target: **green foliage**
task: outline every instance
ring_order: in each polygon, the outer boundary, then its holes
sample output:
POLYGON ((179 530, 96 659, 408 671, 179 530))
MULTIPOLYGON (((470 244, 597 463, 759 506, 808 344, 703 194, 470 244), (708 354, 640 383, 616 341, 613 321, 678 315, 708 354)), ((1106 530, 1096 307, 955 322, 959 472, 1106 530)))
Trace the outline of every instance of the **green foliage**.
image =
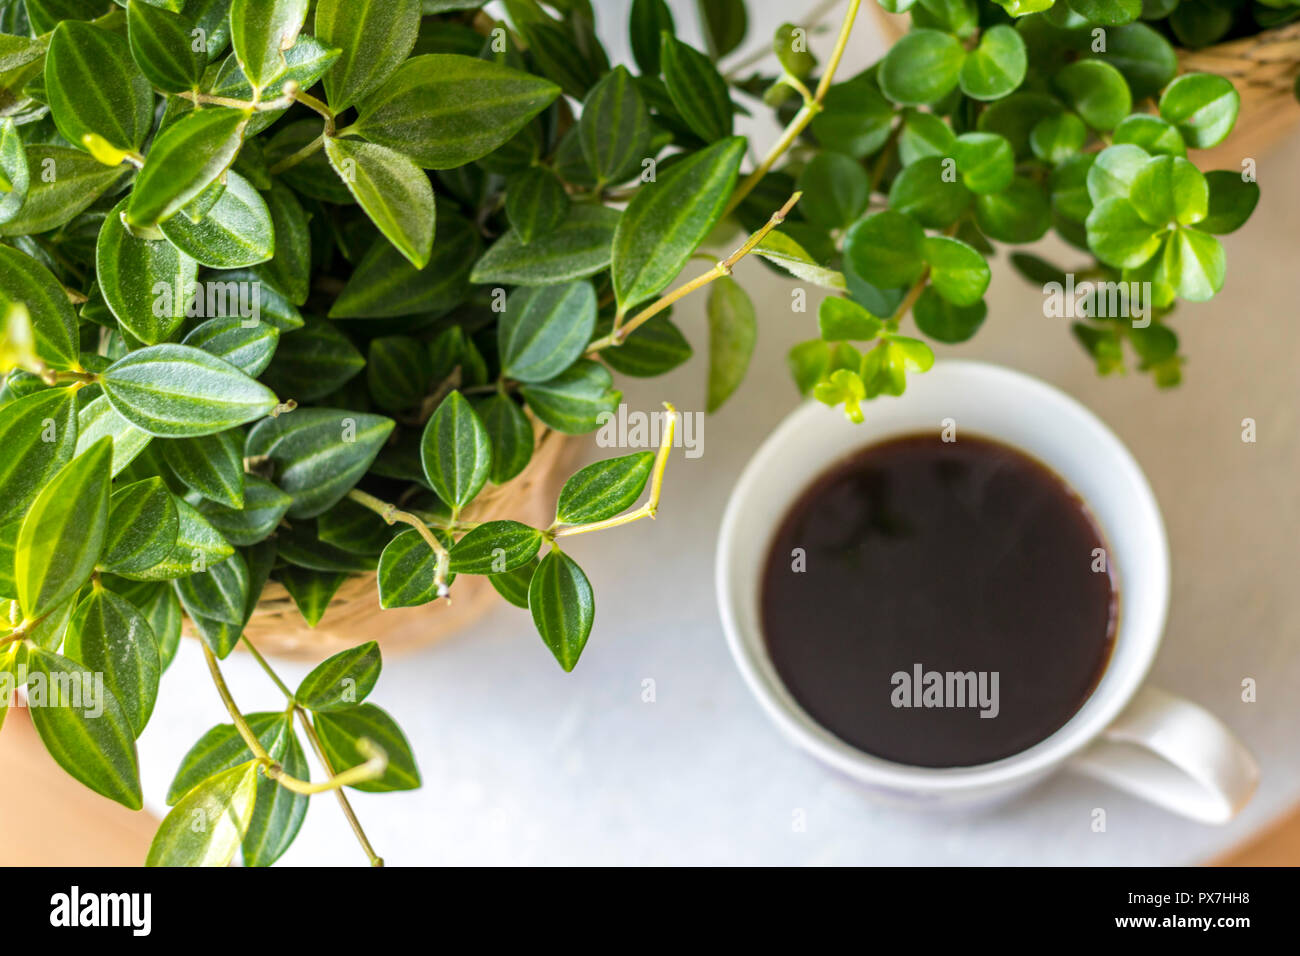
MULTIPOLYGON (((763 314, 742 287, 744 254, 826 291, 814 337, 789 354, 797 389, 863 419, 869 400, 899 394, 935 361, 930 345, 901 328, 910 313, 922 337, 951 346, 981 328, 996 245, 1030 243, 1053 229, 1086 260, 1071 271, 1098 281, 1151 283, 1150 325, 1104 316, 1070 329, 1102 375, 1135 364, 1163 388, 1178 383, 1183 362, 1169 316, 1178 299, 1206 301, 1226 280, 1222 235, 1243 227, 1259 200, 1259 187, 1234 169, 1202 172, 1197 152, 1225 141, 1241 103, 1229 79, 1203 73, 1177 76, 1173 42, 1196 47, 1286 20, 1293 6, 1126 0, 885 0, 886 9, 911 12, 915 29, 865 73, 836 79, 795 22, 753 41, 766 60, 732 59, 751 30, 744 0, 698 2, 699 48, 678 31, 665 0, 634 0, 626 23, 636 66, 611 66, 587 0, 509 0, 499 24, 474 0, 28 0, 0 8, 0 323, 0 667, 26 669, 29 693, 91 673, 104 679, 89 701, 57 694, 33 701, 34 724, 55 761, 90 788, 133 809, 142 805, 136 750, 186 618, 218 678, 269 582, 278 584, 314 628, 350 575, 374 574, 380 608, 419 607, 455 595, 459 576, 483 575, 510 605, 527 610, 544 645, 566 671, 577 665, 596 621, 593 587, 566 547, 569 536, 654 515, 667 458, 642 450, 583 467, 563 487, 552 526, 536 528, 492 514, 484 488, 521 479, 547 431, 588 436, 619 410, 617 375, 658 376, 687 362, 693 347, 672 317, 682 281, 707 289, 707 409, 720 408, 745 378, 763 314), (762 99, 789 130, 760 169, 735 120, 762 99), (742 242, 739 253, 695 279, 691 259, 718 260, 742 242)), ((405 735, 370 699, 380 674, 380 648, 369 642, 324 660, 274 713, 242 715, 228 688, 231 720, 204 735, 178 770, 148 863, 268 865, 289 848, 316 789, 412 789, 421 779, 405 735), (324 783, 310 785, 307 751, 321 756, 324 783)), ((1019 251, 1011 264, 1044 287, 1067 271, 1019 251)))

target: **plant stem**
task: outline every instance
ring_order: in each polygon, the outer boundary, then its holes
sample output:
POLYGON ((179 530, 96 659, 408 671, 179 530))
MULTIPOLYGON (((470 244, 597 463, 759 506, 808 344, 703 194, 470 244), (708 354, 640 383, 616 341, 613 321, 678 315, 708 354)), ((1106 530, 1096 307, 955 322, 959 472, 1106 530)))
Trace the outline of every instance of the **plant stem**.
POLYGON ((849 39, 861 5, 861 0, 850 0, 833 53, 822 76, 812 100, 803 106, 789 124, 778 141, 759 165, 735 190, 727 207, 728 213, 734 210, 753 190, 795 142, 819 112, 846 50, 849 39))
POLYGON ((416 529, 421 536, 438 558, 435 579, 439 597, 447 597, 448 591, 446 580, 449 570, 449 552, 420 518, 407 512, 399 510, 396 505, 383 501, 356 488, 348 493, 348 497, 379 515, 389 525, 399 522, 407 524, 416 529))
POLYGON ((645 505, 631 512, 605 520, 588 524, 564 526, 554 524, 548 532, 552 539, 603 530, 628 524, 646 518, 654 519, 657 514, 666 468, 674 443, 678 413, 672 404, 665 402, 667 424, 663 433, 652 473, 649 497, 645 505))
POLYGON ((324 147, 326 133, 322 132, 318 137, 299 150, 270 167, 268 173, 272 175, 276 175, 299 164, 324 147))
POLYGON ((782 223, 801 198, 802 193, 796 192, 769 220, 760 230, 749 237, 745 243, 725 259, 717 263, 713 268, 662 297, 624 323, 616 321, 614 330, 608 335, 592 343, 588 349, 588 354, 592 355, 605 348, 619 346, 637 328, 684 297, 720 278, 731 275, 735 265, 752 252, 770 232, 782 223))

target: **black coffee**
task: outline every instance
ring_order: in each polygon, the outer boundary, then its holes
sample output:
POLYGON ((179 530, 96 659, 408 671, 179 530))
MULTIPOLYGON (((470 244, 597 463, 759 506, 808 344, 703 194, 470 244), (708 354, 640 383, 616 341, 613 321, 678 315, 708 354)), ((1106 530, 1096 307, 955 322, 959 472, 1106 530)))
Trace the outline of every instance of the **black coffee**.
POLYGON ((1003 444, 973 436, 946 443, 937 434, 904 437, 868 448, 834 466, 812 483, 786 515, 771 546, 762 581, 762 617, 768 651, 785 686, 815 720, 852 746, 895 762, 928 767, 972 766, 1016 754, 1053 733, 1075 713, 1097 684, 1111 654, 1118 606, 1105 544, 1083 501, 1044 465, 1003 444))

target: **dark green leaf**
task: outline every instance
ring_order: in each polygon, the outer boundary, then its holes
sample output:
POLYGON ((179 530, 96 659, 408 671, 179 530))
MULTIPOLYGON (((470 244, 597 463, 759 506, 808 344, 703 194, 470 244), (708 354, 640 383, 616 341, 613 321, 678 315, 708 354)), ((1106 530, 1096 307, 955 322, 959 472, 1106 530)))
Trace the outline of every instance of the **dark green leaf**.
POLYGON ((566 672, 571 672, 576 665, 588 639, 594 619, 594 596, 589 582, 579 566, 569 556, 553 548, 541 561, 529 584, 528 599, 534 623, 544 642, 566 672))
POLYGON ((516 289, 509 297, 498 327, 498 349, 504 375, 522 382, 535 383, 548 381, 561 373, 580 357, 590 341, 596 323, 597 295, 589 282, 580 281, 568 284, 516 289))
POLYGON ((196 327, 184 337, 181 344, 201 349, 230 364, 250 377, 257 377, 266 369, 275 353, 281 333, 272 323, 259 321, 251 325, 239 315, 207 320, 196 327))
POLYGON ((128 484, 111 494, 108 528, 100 566, 105 572, 122 573, 145 571, 163 561, 175 548, 179 523, 178 512, 172 496, 160 476, 128 484))
POLYGON ((66 649, 68 656, 94 673, 103 674, 104 684, 117 700, 136 738, 142 733, 151 715, 157 696, 161 667, 155 635, 146 617, 127 600, 98 586, 78 604, 69 625, 66 649))
POLYGON ((343 52, 324 80, 327 101, 336 112, 340 112, 379 87, 399 66, 412 50, 420 27, 421 3, 416 0, 317 0, 313 32, 318 40, 343 52))
MULTIPOLYGON (((243 864, 251 867, 270 866, 286 851, 298 833, 310 804, 310 797, 293 791, 261 775, 257 778, 256 795, 252 817, 240 847, 243 864)), ((302 749, 290 727, 285 734, 286 742, 284 753, 278 759, 286 773, 300 780, 309 780, 310 769, 302 749)), ((281 717, 282 721, 288 723, 293 718, 281 717)))
POLYGON ((335 773, 362 764, 366 760, 356 744, 362 738, 368 739, 387 753, 388 767, 380 778, 353 785, 354 789, 367 792, 382 792, 417 789, 422 783, 408 740, 391 716, 375 705, 364 703, 354 708, 313 715, 313 722, 325 752, 335 773))
POLYGON ((870 215, 853 226, 846 236, 845 255, 858 275, 870 283, 884 288, 909 285, 915 282, 924 270, 923 249, 925 232, 916 221, 897 211, 887 210, 870 215))
POLYGON ((237 429, 206 436, 170 440, 162 444, 164 459, 178 478, 187 486, 205 498, 232 509, 242 508, 244 503, 244 467, 243 463, 244 435, 237 429))
POLYGON ((45 65, 45 89, 56 125, 65 140, 95 152, 87 138, 97 136, 117 151, 136 151, 142 145, 152 126, 154 99, 149 82, 136 66, 127 41, 123 36, 84 22, 64 20, 51 37, 45 65))
POLYGON ((451 549, 451 570, 456 573, 488 575, 507 573, 531 562, 536 556, 543 542, 542 532, 518 522, 506 520, 487 522, 471 530, 451 549))
POLYGON ((43 488, 73 457, 77 444, 77 402, 70 389, 48 389, 26 396, 0 408, 0 448, 5 449, 0 461, 0 526, 21 516, 43 488))
POLYGON ((491 575, 489 579, 493 586, 502 597, 511 604, 522 609, 528 609, 528 594, 531 581, 538 565, 538 561, 534 560, 508 573, 491 575))
POLYGON ((274 180, 269 190, 263 194, 271 213, 275 243, 273 259, 258 266, 256 271, 293 303, 300 306, 305 303, 309 292, 311 265, 311 236, 309 219, 294 192, 278 180, 274 180))
POLYGON ((710 413, 721 407, 741 384, 748 369, 757 338, 757 318, 754 306, 746 292, 734 279, 723 277, 713 283, 707 305, 707 313, 709 328, 709 363, 707 409, 710 413))
POLYGON ((919 329, 930 338, 948 344, 964 342, 973 336, 985 319, 987 308, 982 300, 967 306, 957 306, 943 298, 934 287, 927 287, 922 293, 913 309, 913 316, 919 329))
POLYGON ((276 576, 290 594, 308 627, 316 627, 329 608, 335 594, 350 575, 342 572, 325 572, 292 566, 286 566, 276 571, 276 576))
POLYGON ((630 40, 634 58, 644 75, 657 75, 660 71, 661 34, 665 32, 675 33, 675 25, 671 11, 665 0, 633 0, 629 21, 630 40))
POLYGON ((366 365, 367 381, 372 396, 377 406, 387 411, 400 411, 418 406, 430 388, 433 369, 429 351, 420 340, 407 336, 387 336, 371 340, 368 361, 366 365))
POLYGON ((196 25, 184 15, 143 0, 130 0, 128 7, 128 33, 131 52, 137 65, 149 82, 163 91, 174 93, 197 89, 206 65, 206 57, 194 49, 192 33, 196 25))
POLYGON ((959 40, 950 34, 935 29, 914 29, 894 44, 881 63, 878 76, 881 89, 885 96, 897 103, 913 106, 935 104, 949 94, 957 85, 966 55, 959 40))
POLYGON ((710 53, 714 59, 720 59, 740 46, 748 31, 748 17, 744 0, 697 0, 697 8, 710 53))
POLYGON ((401 152, 379 145, 329 137, 324 146, 331 163, 371 220, 417 270, 428 264, 434 242, 435 224, 435 203, 433 190, 427 174, 401 152))
POLYGON ((556 520, 562 524, 577 525, 599 522, 615 516, 629 509, 641 495, 653 468, 655 457, 653 452, 642 452, 594 463, 582 469, 568 479, 561 492, 557 506, 556 520))
POLYGON ((1130 114, 1132 107, 1132 96, 1123 75, 1111 64, 1095 59, 1085 59, 1066 65, 1054 75, 1053 84, 1063 98, 1083 119, 1088 125, 1097 130, 1111 130, 1130 114))
POLYGON ((173 498, 177 510, 178 522, 175 546, 167 558, 143 571, 124 574, 133 580, 156 581, 180 578, 220 563, 234 554, 234 549, 199 511, 183 499, 173 498))
POLYGON ((709 57, 697 51, 666 32, 662 38, 661 63, 668 94, 681 117, 695 134, 706 143, 714 143, 732 135, 735 108, 731 100, 728 86, 709 57))
POLYGON ((798 188, 804 195, 799 208, 810 221, 827 229, 844 229, 853 223, 866 210, 871 190, 869 177, 861 164, 845 154, 827 151, 818 154, 803 168, 798 181, 798 188))
POLYGON ((121 216, 129 201, 125 199, 112 210, 102 226, 96 246, 97 281, 104 299, 123 328, 144 343, 151 345, 166 341, 183 323, 198 273, 198 263, 171 243, 164 240, 138 237, 129 231, 121 216))
POLYGON ((604 414, 613 414, 623 395, 612 388, 612 377, 604 367, 591 360, 581 359, 562 374, 547 382, 522 386, 520 392, 531 410, 545 425, 567 434, 583 434, 597 429, 604 414))
POLYGON ((264 88, 287 68, 282 51, 290 47, 305 22, 310 0, 232 0, 230 16, 230 35, 235 54, 242 70, 256 88, 264 88))
POLYGON ((294 695, 296 702, 312 712, 324 712, 342 710, 358 704, 368 696, 378 679, 382 664, 378 643, 371 641, 332 655, 311 671, 299 685, 294 695))
MULTIPOLYGON (((165 802, 168 806, 175 806, 191 789, 208 779, 254 758, 234 724, 228 723, 211 727, 185 755, 167 791, 165 802)), ((279 758, 286 742, 284 714, 280 712, 255 712, 244 715, 246 722, 263 747, 274 758, 279 758)))
POLYGON ((1209 187, 1209 204, 1207 216, 1195 225, 1202 231, 1217 234, 1226 234, 1234 231, 1244 224, 1254 210, 1259 200, 1260 190, 1257 182, 1244 180, 1237 172, 1220 170, 1205 174, 1209 187))
POLYGON ((506 395, 496 394, 485 399, 474 401, 473 406, 488 433, 492 464, 489 478, 495 484, 504 484, 520 474, 531 459, 534 448, 534 437, 533 428, 519 405, 506 395))
POLYGON ((487 479, 491 465, 491 448, 488 434, 469 402, 457 391, 452 391, 440 405, 425 427, 421 442, 421 459, 426 476, 440 499, 453 508, 453 514, 464 508, 478 493, 487 479))
POLYGON ((273 484, 255 475, 245 475, 244 500, 242 508, 233 509, 206 499, 198 504, 200 512, 230 543, 242 547, 247 547, 265 539, 273 532, 293 502, 293 498, 273 484))
MULTIPOLYGON (((565 222, 570 213, 570 202, 563 184, 554 173, 544 167, 534 166, 512 178, 507 188, 506 201, 506 213, 515 236, 526 245, 541 237, 547 236, 565 222)), ((612 224, 609 238, 612 244, 612 224)))
POLYGON ((1051 226, 1050 204, 1042 186, 1028 178, 1018 177, 1006 189, 998 193, 990 193, 977 196, 975 205, 976 221, 982 231, 990 238, 1006 243, 1022 243, 1034 241, 1042 237, 1051 226))
MULTIPOLYGON (((599 186, 609 183, 621 183, 639 173, 653 137, 654 129, 649 112, 629 72, 621 66, 605 76, 591 91, 585 100, 579 127, 579 134, 585 159, 599 186)), ((673 81, 670 77, 668 89, 673 90, 673 81)), ((727 93, 723 83, 723 97, 727 93)))
POLYGON ((601 205, 574 206, 562 224, 548 233, 527 243, 514 232, 501 237, 474 266, 470 278, 475 284, 542 285, 567 282, 595 275, 610 265, 615 234, 620 225, 622 213, 601 205))
POLYGON ((225 186, 216 202, 197 223, 185 215, 175 215, 162 224, 161 229, 167 240, 185 255, 205 266, 218 269, 236 269, 255 265, 270 260, 275 250, 276 240, 271 213, 262 197, 245 178, 232 171, 227 173, 225 186))
POLYGON ((316 401, 332 393, 361 372, 366 362, 365 357, 335 325, 327 320, 318 319, 310 322, 302 329, 282 336, 275 355, 262 377, 265 382, 280 393, 301 403, 316 401))
POLYGON ((895 178, 889 192, 891 210, 910 216, 924 227, 938 229, 947 228, 957 221, 970 205, 972 196, 963 183, 958 181, 952 160, 935 156, 922 158, 903 168, 895 178))
POLYGON ((384 549, 379 561, 377 581, 380 607, 384 609, 419 606, 430 603, 439 596, 435 578, 438 559, 437 555, 416 529, 412 528, 395 536, 384 549))
MULTIPOLYGON (((619 345, 604 350, 601 357, 609 367, 623 375, 645 378, 659 377, 693 357, 693 350, 681 331, 668 317, 666 313, 659 313, 640 326, 619 345)), ((607 331, 613 324, 602 324, 598 329, 607 331)))

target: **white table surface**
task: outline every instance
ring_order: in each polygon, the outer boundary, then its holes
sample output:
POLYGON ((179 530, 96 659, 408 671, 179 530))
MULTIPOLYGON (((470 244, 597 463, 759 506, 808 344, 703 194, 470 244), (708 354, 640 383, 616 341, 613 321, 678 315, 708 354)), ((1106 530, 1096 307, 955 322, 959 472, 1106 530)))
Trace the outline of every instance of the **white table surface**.
MULTIPOLYGON (((425 783, 417 792, 352 797, 372 842, 389 864, 1181 864, 1204 860, 1234 845, 1300 800, 1300 606, 1294 595, 1300 556, 1299 327, 1295 302, 1300 136, 1258 159, 1264 200, 1251 225, 1227 240, 1229 270, 1225 292, 1210 305, 1184 307, 1176 322, 1190 358, 1182 388, 1158 394, 1144 375, 1098 381, 1062 321, 1043 318, 1041 292, 1002 268, 992 282, 989 320, 971 344, 938 352, 1001 362, 1042 377, 1083 400, 1120 433, 1149 474, 1168 523, 1174 560, 1173 605, 1152 680, 1214 710, 1246 740, 1263 766, 1260 791, 1240 819, 1221 829, 1190 823, 1087 780, 1061 774, 1017 802, 977 819, 932 818, 879 807, 782 740, 746 692, 726 650, 715 607, 712 567, 717 527, 730 489, 756 444, 799 402, 783 362, 789 345, 815 334, 815 293, 805 316, 789 312, 791 284, 753 263, 738 273, 760 307, 760 344, 747 381, 728 405, 706 421, 702 458, 674 457, 658 520, 576 540, 569 552, 585 567, 597 594, 596 627, 576 673, 564 675, 536 636, 527 613, 504 605, 471 630, 441 645, 390 660, 371 699, 393 713, 411 738, 425 783), (1258 421, 1258 443, 1242 444, 1239 425, 1246 416, 1258 421), (1242 703, 1239 687, 1246 676, 1258 681, 1258 702, 1242 703), (1107 810, 1108 832, 1091 832, 1091 811, 1107 810), (654 681, 655 702, 642 702, 646 680, 654 681)), ((205 729, 227 719, 194 643, 187 640, 165 679, 154 719, 140 742, 146 802, 156 813, 180 758, 205 729)), ((686 411, 703 409, 707 340, 701 296, 676 312, 698 355, 665 379, 623 381, 629 408, 650 411, 667 398, 686 411)), ((331 797, 314 802, 286 864, 365 864, 331 797)), ((226 661, 227 679, 244 710, 280 709, 284 702, 246 654, 226 661)), ((750 42, 804 4, 762 2, 750 42)), ((849 70, 869 63, 876 49, 869 20, 850 53, 849 70)), ((279 669, 292 685, 308 668, 285 663, 279 669)), ((626 3, 601 1, 616 24, 626 3)))

